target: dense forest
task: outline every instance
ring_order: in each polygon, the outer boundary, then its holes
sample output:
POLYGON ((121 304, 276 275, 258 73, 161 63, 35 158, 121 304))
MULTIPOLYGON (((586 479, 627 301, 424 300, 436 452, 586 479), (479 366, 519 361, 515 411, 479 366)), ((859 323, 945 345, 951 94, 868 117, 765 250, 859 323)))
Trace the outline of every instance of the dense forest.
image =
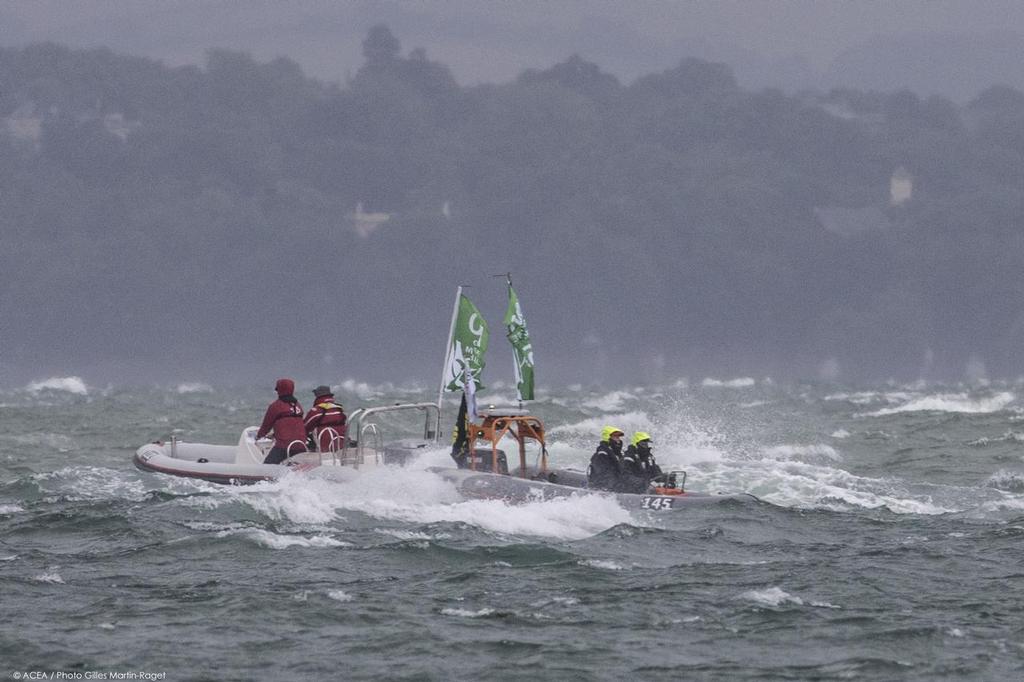
POLYGON ((49 43, 0 52, 0 379, 50 371, 91 371, 117 377, 237 375, 260 379, 280 370, 325 381, 428 379, 438 374, 454 288, 463 283, 490 319, 496 347, 505 292, 495 274, 512 271, 533 336, 540 382, 613 382, 721 373, 803 377, 951 379, 970 372, 1015 377, 1024 371, 1024 93, 1005 86, 985 87, 966 106, 909 92, 743 90, 727 65, 689 59, 626 84, 577 56, 506 83, 463 87, 421 48, 405 52, 387 27, 375 26, 363 41, 364 65, 342 85, 311 80, 288 58, 260 64, 243 53, 211 50, 205 68, 174 67, 101 49, 73 50, 49 43))

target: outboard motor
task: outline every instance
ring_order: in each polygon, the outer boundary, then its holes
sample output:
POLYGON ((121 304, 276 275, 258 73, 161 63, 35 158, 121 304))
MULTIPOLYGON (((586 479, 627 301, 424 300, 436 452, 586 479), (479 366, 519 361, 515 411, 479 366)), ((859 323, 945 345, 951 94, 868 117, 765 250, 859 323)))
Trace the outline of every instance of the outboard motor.
POLYGON ((662 495, 685 495, 685 483, 687 475, 686 471, 678 470, 664 473, 651 481, 650 489, 653 494, 662 495))

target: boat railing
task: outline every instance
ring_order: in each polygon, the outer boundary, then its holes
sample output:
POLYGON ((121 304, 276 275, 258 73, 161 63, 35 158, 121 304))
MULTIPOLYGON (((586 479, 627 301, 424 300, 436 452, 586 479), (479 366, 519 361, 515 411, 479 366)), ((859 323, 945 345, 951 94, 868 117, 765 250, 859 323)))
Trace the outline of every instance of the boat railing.
MULTIPOLYGON (((290 441, 286 449, 286 457, 281 464, 292 465, 294 458, 307 453, 306 442, 305 440, 297 439, 290 441), (293 453, 293 448, 297 446, 300 448, 293 453)), ((318 454, 320 463, 322 464, 322 454, 318 454)))
POLYGON ((379 462, 384 454, 384 435, 375 417, 382 415, 406 412, 422 412, 424 421, 423 432, 423 440, 437 442, 439 435, 435 427, 439 417, 439 410, 437 404, 424 402, 389 405, 357 409, 349 418, 347 431, 348 435, 341 450, 332 454, 336 464, 359 466, 364 463, 367 455, 368 443, 372 443, 375 461, 379 462))
POLYGON ((372 422, 361 425, 359 431, 357 445, 355 451, 354 463, 357 467, 365 463, 366 451, 366 444, 372 434, 373 440, 374 464, 379 464, 384 445, 381 432, 376 423, 372 422))

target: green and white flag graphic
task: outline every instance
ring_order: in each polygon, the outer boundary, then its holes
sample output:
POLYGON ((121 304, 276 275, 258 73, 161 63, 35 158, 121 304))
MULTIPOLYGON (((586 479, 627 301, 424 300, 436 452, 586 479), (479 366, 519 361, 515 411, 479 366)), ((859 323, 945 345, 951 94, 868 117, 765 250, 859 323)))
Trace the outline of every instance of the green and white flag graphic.
POLYGON ((464 374, 467 368, 476 389, 483 388, 481 378, 489 337, 489 333, 487 323, 474 304, 465 295, 460 295, 456 319, 453 330, 452 339, 445 365, 444 379, 445 391, 465 390, 464 374))
POLYGON ((516 293, 509 282, 509 302, 504 321, 507 331, 507 336, 513 348, 515 376, 519 400, 534 400, 534 364, 531 343, 524 316, 516 293))

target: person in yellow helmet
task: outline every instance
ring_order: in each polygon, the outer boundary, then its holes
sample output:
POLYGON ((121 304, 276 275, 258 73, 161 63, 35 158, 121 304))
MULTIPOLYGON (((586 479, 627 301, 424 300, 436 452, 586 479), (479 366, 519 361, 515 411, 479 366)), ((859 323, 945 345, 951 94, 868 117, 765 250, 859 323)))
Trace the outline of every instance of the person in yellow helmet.
POLYGON ((625 492, 645 493, 652 480, 662 475, 662 471, 656 462, 652 450, 652 442, 649 434, 642 431, 636 431, 633 436, 630 444, 624 453, 622 471, 623 487, 625 492))
POLYGON ((625 433, 620 429, 613 426, 605 426, 602 431, 601 440, 592 456, 588 470, 588 488, 620 492, 622 487, 622 439, 625 433))

